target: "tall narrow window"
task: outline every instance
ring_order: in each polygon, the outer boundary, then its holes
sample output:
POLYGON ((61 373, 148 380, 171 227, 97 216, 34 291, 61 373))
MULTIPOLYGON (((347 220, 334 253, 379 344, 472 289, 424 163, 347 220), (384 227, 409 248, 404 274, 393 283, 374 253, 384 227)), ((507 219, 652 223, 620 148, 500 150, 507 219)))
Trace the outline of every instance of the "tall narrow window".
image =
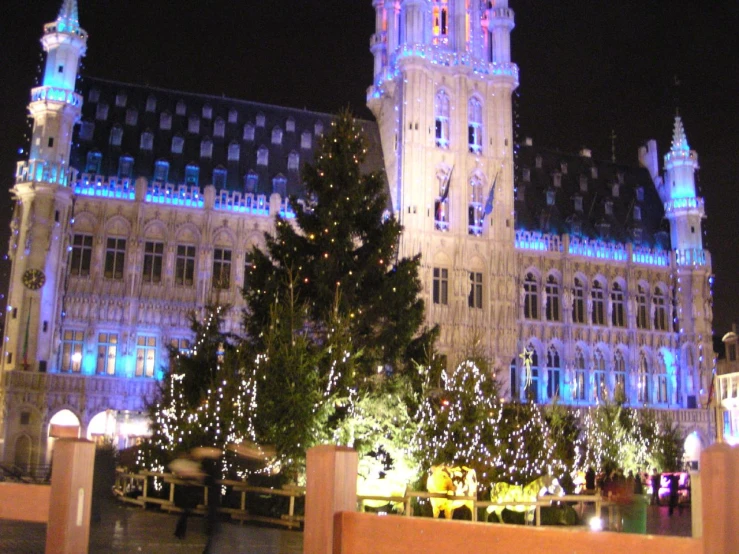
POLYGON ((186 114, 187 108, 185 103, 181 100, 179 100, 176 105, 176 115, 181 116, 187 115, 186 114))
POLYGON ((558 352, 554 346, 550 346, 547 353, 547 398, 551 400, 558 396, 560 392, 560 378, 561 370, 560 357, 558 352))
POLYGON ((234 109, 230 109, 228 113, 228 123, 233 124, 237 123, 238 121, 238 112, 234 109))
POLYGON ((578 278, 574 278, 574 286, 572 291, 573 295, 573 323, 581 324, 585 323, 585 292, 583 282, 578 278))
POLYGON ((240 147, 238 143, 234 141, 229 144, 228 149, 228 161, 238 162, 240 157, 240 147))
POLYGON ((538 293, 538 284, 533 274, 531 273, 527 273, 523 286, 524 292, 524 317, 527 319, 539 319, 538 307, 538 302, 539 298, 538 293))
POLYGON ((600 282, 594 279, 591 292, 592 308, 592 312, 591 316, 593 325, 605 325, 605 319, 604 292, 600 282))
POLYGON ((448 42, 449 28, 449 11, 448 0, 433 0, 432 19, 432 28, 433 44, 445 44, 448 42))
POLYGON ((471 235, 479 235, 482 233, 483 205, 483 198, 482 181, 476 176, 470 180, 469 187, 470 193, 470 199, 468 207, 468 233, 471 235))
POLYGON ((150 95, 147 99, 145 108, 147 113, 148 112, 155 112, 156 110, 156 98, 152 95, 150 95))
POLYGON ((61 371, 66 372, 80 373, 81 369, 84 343, 84 331, 70 330, 65 330, 62 339, 62 348, 61 371))
POLYGON ((287 167, 289 171, 298 171, 300 163, 300 154, 296 151, 292 151, 288 156, 288 162, 287 167))
POLYGON ((132 177, 133 167, 133 158, 129 156, 122 156, 119 158, 118 177, 121 178, 128 178, 132 177))
POLYGON ((606 365, 604 357, 600 349, 595 349, 593 357, 593 386, 594 400, 603 401, 607 400, 608 393, 606 377, 606 365))
POLYGON ((304 131, 301 135, 301 148, 304 149, 310 149, 312 146, 312 136, 310 132, 306 131, 304 131))
POLYGON ((269 161, 269 151, 266 147, 262 146, 257 150, 257 165, 267 166, 269 161))
POLYGON ((213 144, 212 140, 206 137, 201 141, 200 150, 200 158, 212 158, 213 152, 213 144))
POLYGON ((93 241, 92 235, 82 234, 75 234, 72 241, 70 267, 70 274, 77 276, 89 276, 90 272, 93 241))
POLYGON ((99 333, 98 336, 97 362, 96 367, 96 374, 101 375, 114 375, 116 363, 118 344, 118 335, 115 333, 99 333))
POLYGON ((145 244, 142 281, 146 283, 160 283, 162 274, 163 258, 164 245, 160 242, 155 242, 147 241, 145 244))
POLYGON ((200 118, 195 114, 191 114, 188 120, 188 132, 192 134, 200 134, 200 118))
POLYGON ((135 108, 131 107, 126 110, 125 124, 129 126, 136 126, 138 122, 138 112, 135 108))
POLYGON ((195 255, 196 250, 195 246, 185 245, 178 245, 177 249, 175 269, 175 284, 183 286, 192 286, 194 281, 195 255))
POLYGON ((246 193, 255 193, 257 189, 259 179, 257 173, 253 171, 249 171, 245 177, 245 181, 244 185, 246 193))
POLYGON ((638 385, 637 398, 638 402, 643 403, 649 402, 650 391, 649 388, 649 365, 645 353, 642 351, 639 356, 638 377, 638 385))
POLYGON ((438 92, 435 98, 435 145, 441 148, 449 148, 449 143, 450 131, 449 127, 450 107, 450 103, 448 95, 442 90, 438 92))
POLYGON ((628 402, 626 374, 626 367, 624 358, 622 353, 620 350, 616 350, 614 357, 614 365, 613 369, 614 373, 614 400, 620 403, 628 402))
POLYGON ((575 401, 584 401, 587 397, 587 373, 584 354, 581 348, 577 347, 575 353, 574 364, 573 387, 572 396, 575 401))
POLYGON ((444 305, 448 305, 448 269, 435 267, 433 270, 433 285, 432 296, 433 304, 444 305))
POLYGON ((469 308, 482 309, 483 304, 482 295, 483 290, 482 277, 482 272, 469 272, 470 282, 470 288, 468 298, 468 304, 469 308))
POLYGON ((470 99, 468 106, 468 145, 470 153, 480 154, 482 150, 482 132, 483 128, 482 107, 480 101, 474 97, 470 99))
POLYGON ((153 180, 161 184, 166 183, 168 179, 169 166, 169 162, 165 160, 159 160, 155 162, 153 180))
POLYGON ((153 143, 154 137, 153 133, 147 130, 142 133, 140 139, 140 149, 149 151, 153 150, 153 143))
POLYGON ((184 146, 184 139, 180 135, 176 135, 172 137, 171 150, 173 154, 182 154, 184 146))
POLYGON ((273 128, 271 141, 273 145, 281 145, 282 143, 283 132, 281 128, 277 126, 273 128))
POLYGON ((123 279, 123 272, 125 259, 126 239, 122 238, 107 238, 104 273, 104 277, 108 279, 114 279, 118 280, 123 279))
POLYGON ((148 377, 153 377, 156 363, 157 341, 156 337, 148 336, 137 336, 136 358, 135 375, 139 377, 143 376, 148 377))
POLYGON ((232 253, 230 249, 218 248, 214 248, 213 271, 213 288, 220 289, 230 289, 231 265, 232 253))
POLYGON ((662 288, 658 286, 654 289, 653 299, 654 311, 653 325, 655 330, 663 331, 667 330, 667 321, 666 298, 662 288))
POLYGON ((636 324, 638 329, 648 329, 648 311, 647 294, 644 288, 638 284, 636 296, 636 324))
POLYGON ((197 165, 187 164, 185 171, 185 184, 189 186, 193 186, 197 187, 199 180, 199 168, 197 165))
POLYGON ((546 283, 544 305, 547 321, 560 321, 560 290, 558 281, 554 275, 548 275, 546 283))
POLYGON ((123 134, 123 128, 119 125, 115 125, 111 130, 109 140, 111 146, 121 146, 123 134))
POLYGON ((221 117, 217 117, 214 123, 214 132, 213 130, 214 137, 223 138, 225 134, 225 121, 221 117))
POLYGON ((612 325, 615 327, 625 327, 624 306, 624 294, 619 283, 615 281, 612 285, 611 293, 612 311, 612 325))
POLYGON ((243 141, 254 141, 255 129, 254 125, 250 123, 245 123, 243 131, 243 141))
POLYGON ((213 170, 212 183, 217 190, 225 189, 227 182, 227 170, 220 166, 213 170))
POLYGON ((202 116, 203 118, 208 120, 212 119, 212 108, 209 104, 205 104, 202 108, 202 116))
POLYGON ((172 115, 168 112, 165 111, 160 114, 160 130, 171 130, 172 124, 172 115))

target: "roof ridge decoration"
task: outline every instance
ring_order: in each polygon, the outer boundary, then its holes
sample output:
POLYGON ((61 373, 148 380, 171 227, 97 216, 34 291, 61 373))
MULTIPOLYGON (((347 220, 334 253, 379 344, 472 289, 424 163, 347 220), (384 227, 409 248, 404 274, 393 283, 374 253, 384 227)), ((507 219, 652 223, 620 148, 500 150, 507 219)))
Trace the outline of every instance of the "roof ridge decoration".
POLYGON ((78 33, 80 29, 77 0, 63 0, 63 2, 56 21, 57 23, 57 30, 63 32, 78 33))
POLYGON ((686 152, 690 151, 682 121, 680 116, 676 114, 672 142, 672 151, 680 152, 681 151, 686 152))

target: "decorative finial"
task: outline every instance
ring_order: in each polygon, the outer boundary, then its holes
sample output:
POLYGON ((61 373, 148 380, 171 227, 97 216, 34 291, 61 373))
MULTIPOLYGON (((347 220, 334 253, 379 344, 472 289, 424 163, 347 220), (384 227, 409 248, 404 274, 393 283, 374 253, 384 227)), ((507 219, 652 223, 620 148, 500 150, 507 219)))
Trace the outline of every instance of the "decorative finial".
POLYGON ((682 122, 680 115, 676 115, 675 119, 672 143, 672 151, 683 151, 687 152, 691 150, 690 149, 682 122))
POLYGON ((80 30, 77 0, 63 0, 63 2, 58 16, 56 21, 57 25, 57 31, 61 32, 78 33, 80 30))

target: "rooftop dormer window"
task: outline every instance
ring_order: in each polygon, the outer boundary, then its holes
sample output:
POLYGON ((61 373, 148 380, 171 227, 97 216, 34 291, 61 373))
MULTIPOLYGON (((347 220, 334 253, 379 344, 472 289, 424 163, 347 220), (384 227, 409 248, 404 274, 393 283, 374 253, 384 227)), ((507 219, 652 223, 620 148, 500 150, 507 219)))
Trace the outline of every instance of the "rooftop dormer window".
POLYGON ((156 106, 157 102, 155 96, 151 95, 147 98, 146 105, 146 112, 148 112, 152 113, 156 111, 156 106))
POLYGON ((191 114, 188 120, 188 132, 194 134, 200 134, 200 118, 195 114, 191 114))
POLYGON ((637 206, 634 206, 633 211, 633 219, 636 221, 641 221, 641 207, 637 206))
POLYGON ((304 131, 301 135, 301 148, 304 149, 310 149, 312 146, 312 136, 310 132, 306 131, 304 131))
POLYGON ((591 178, 596 179, 598 178, 598 169, 596 166, 592 166, 591 169, 591 178))
POLYGON ((99 101, 100 91, 95 88, 91 88, 88 94, 88 101, 91 103, 96 103, 99 101))
POLYGON ((588 190, 588 179, 586 175, 581 175, 579 181, 579 187, 581 192, 586 193, 588 190))
POLYGON ((128 156, 121 156, 119 159, 118 174, 118 178, 131 178, 133 170, 133 165, 134 161, 132 157, 128 156))
POLYGON ((171 148, 172 154, 182 154, 184 146, 184 140, 180 135, 176 135, 172 139, 171 148))
POLYGON ((235 140, 229 144, 228 149, 228 161, 233 162, 238 162, 240 157, 240 146, 235 140))
POLYGON ((546 194, 546 199, 548 207, 549 206, 554 206, 555 202, 555 196, 556 198, 555 190, 549 189, 546 194))
POLYGON ((222 118, 218 117, 215 121, 214 126, 214 136, 218 138, 223 138, 225 134, 225 122, 222 118))
POLYGON ((244 185, 246 193, 252 193, 256 192, 258 183, 258 174, 252 170, 248 172, 248 173, 245 177, 245 181, 244 185))
POLYGON ((568 166, 567 162, 561 162, 561 173, 563 174, 567 174, 568 172, 568 166))
POLYGON ((296 171, 299 169, 300 157, 299 153, 295 151, 291 151, 288 157, 288 164, 287 166, 289 171, 296 171))
POLYGON ((227 180, 227 170, 220 166, 213 170, 213 175, 212 180, 214 187, 218 190, 226 188, 227 180))
POLYGON ((611 216, 613 215, 613 202, 609 200, 605 202, 604 206, 605 214, 611 216))
POLYGON ((287 189, 287 180, 283 175, 279 174, 273 178, 273 193, 279 194, 281 198, 285 198, 287 194, 286 187, 287 189))
POLYGON ((80 126, 80 132, 79 136, 80 140, 87 141, 91 141, 94 135, 95 123, 91 121, 83 121, 80 126))
POLYGON ((213 150, 213 143, 211 139, 206 137, 201 141, 200 152, 200 158, 212 158, 213 150))
POLYGON ((573 197, 574 208, 576 212, 582 213, 583 209, 583 198, 580 196, 577 196, 573 197))
POLYGON ((108 116, 108 105, 104 103, 98 103, 96 110, 96 119, 100 121, 106 121, 108 116))
POLYGON ((162 183, 166 183, 168 178, 169 164, 166 160, 156 160, 154 170, 153 180, 162 183))
POLYGON ((228 113, 228 123, 230 124, 234 124, 238 122, 238 112, 234 109, 230 109, 228 113))
POLYGON ((192 164, 188 164, 185 169, 185 184, 189 186, 193 186, 197 187, 199 182, 199 166, 192 164))
POLYGON ((644 188, 640 186, 636 190, 636 197, 637 201, 642 202, 644 201, 644 188))
POLYGON ((147 130, 141 134, 140 143, 140 149, 149 151, 153 150, 153 142, 154 136, 151 131, 147 130))
POLYGON ((125 107, 127 102, 127 95, 125 92, 121 91, 116 94, 115 103, 116 107, 125 107))
POLYGON ((316 121, 314 125, 314 134, 317 136, 322 136, 323 134, 324 129, 323 122, 319 121, 316 121))
POLYGON ((202 108, 202 116, 203 118, 208 120, 212 119, 212 108, 209 104, 205 104, 202 108))
POLYGON ((179 100, 176 105, 176 115, 181 116, 185 116, 186 114, 186 105, 183 100, 179 100))
POLYGON ((269 157, 269 150, 265 146, 261 146, 257 152, 257 165, 266 166, 268 165, 269 157))
POLYGON ((172 124, 172 117, 170 113, 165 111, 160 114, 160 130, 171 130, 172 124))
POLYGON ((86 173, 89 173, 95 175, 100 173, 101 166, 102 162, 102 153, 95 151, 91 151, 87 153, 86 166, 86 173))
POLYGON ((522 171, 522 180, 525 182, 530 182, 531 175, 530 168, 523 168, 522 171))
POLYGON ((622 172, 618 172, 617 175, 617 180, 618 184, 624 184, 624 173, 622 172))
POLYGON ((291 117, 289 117, 286 121, 286 131, 289 132, 295 132, 295 120, 291 117))
POLYGON ((254 141, 255 132, 255 128, 253 124, 249 123, 244 124, 243 135, 243 140, 248 141, 254 141))
POLYGON ((611 192, 613 197, 618 199, 620 191, 620 187, 619 183, 614 183, 611 188, 611 192))
POLYGON ((123 128, 119 125, 115 125, 111 130, 110 135, 110 142, 111 146, 120 146, 122 141, 123 132, 123 128))
POLYGON ((273 128, 272 133, 272 139, 271 141, 273 145, 281 145, 282 141, 283 133, 281 128, 277 126, 273 128))
POLYGON ((552 174, 552 178, 553 186, 556 188, 561 188, 561 182, 562 174, 558 172, 556 172, 552 174))
POLYGON ((265 126, 266 120, 265 116, 263 113, 259 113, 256 117, 256 126, 262 128, 265 126))
POLYGON ((133 126, 137 126, 138 116, 138 112, 135 108, 131 107, 126 110, 125 121, 126 125, 133 126))
POLYGON ((535 166, 537 169, 541 169, 542 167, 543 160, 541 155, 537 155, 535 159, 535 166))

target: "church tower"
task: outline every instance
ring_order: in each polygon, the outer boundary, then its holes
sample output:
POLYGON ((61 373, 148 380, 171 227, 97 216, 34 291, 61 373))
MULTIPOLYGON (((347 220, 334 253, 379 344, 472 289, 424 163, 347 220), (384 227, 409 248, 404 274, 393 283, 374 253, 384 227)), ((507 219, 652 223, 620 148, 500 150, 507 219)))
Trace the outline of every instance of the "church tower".
POLYGON ((87 36, 79 24, 77 0, 64 0, 56 21, 46 24, 41 42, 47 57, 41 86, 32 89, 29 111, 34 121, 28 161, 18 162, 13 193, 15 203, 9 252, 12 261, 2 365, 4 370, 46 371, 59 339, 55 334, 60 310, 57 292, 65 271, 65 245, 73 202, 73 192, 70 188, 69 159, 74 126, 80 118, 82 97, 74 91, 80 60, 85 53, 87 36))
POLYGON ((490 357, 498 368, 507 367, 516 352, 517 329, 516 322, 517 276, 514 251, 512 94, 518 84, 518 70, 510 56, 510 33, 514 26, 514 15, 506 0, 374 0, 377 30, 370 40, 374 59, 374 81, 368 92, 368 104, 378 121, 393 210, 404 228, 400 250, 401 256, 421 255, 421 273, 426 296, 428 324, 442 324, 440 348, 454 362, 464 355, 481 354, 490 357))

